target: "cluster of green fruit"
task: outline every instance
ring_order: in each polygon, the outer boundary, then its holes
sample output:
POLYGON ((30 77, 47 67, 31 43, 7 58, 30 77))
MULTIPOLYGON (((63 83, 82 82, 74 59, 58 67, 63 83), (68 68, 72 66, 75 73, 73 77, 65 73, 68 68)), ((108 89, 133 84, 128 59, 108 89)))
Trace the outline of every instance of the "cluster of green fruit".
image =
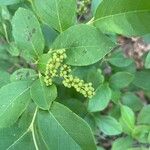
POLYGON ((80 0, 78 3, 78 8, 77 13, 80 15, 86 14, 88 11, 88 7, 91 2, 91 0, 80 0))
POLYGON ((64 60, 67 58, 65 49, 61 49, 54 52, 53 51, 52 58, 50 58, 46 66, 45 79, 46 80, 44 80, 47 86, 52 85, 53 78, 56 77, 62 77, 63 79, 63 85, 66 87, 71 88, 71 87, 75 88, 76 91, 80 93, 85 97, 91 98, 95 93, 94 91, 95 91, 93 87, 92 88, 92 83, 86 83, 82 80, 77 77, 75 77, 69 73, 72 71, 70 66, 65 64, 63 64, 64 60))

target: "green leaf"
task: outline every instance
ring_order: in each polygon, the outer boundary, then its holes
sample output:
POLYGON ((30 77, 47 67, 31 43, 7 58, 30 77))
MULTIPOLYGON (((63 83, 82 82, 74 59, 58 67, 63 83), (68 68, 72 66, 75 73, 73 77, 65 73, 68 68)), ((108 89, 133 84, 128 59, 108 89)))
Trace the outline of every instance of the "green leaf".
POLYGON ((70 65, 77 66, 84 66, 96 63, 97 62, 101 59, 108 53, 112 50, 111 49, 115 46, 114 42, 113 44, 110 39, 106 37, 103 33, 100 32, 94 27, 87 25, 79 24, 81 25, 76 25, 70 28, 58 36, 54 42, 53 46, 51 47, 54 49, 58 49, 65 48, 67 51, 67 56, 66 63, 70 65))
POLYGON ((99 128, 104 134, 112 136, 113 135, 117 135, 122 133, 122 128, 119 122, 114 118, 110 116, 99 116, 101 117, 96 117, 97 126, 99 127, 99 128))
POLYGON ((92 0, 91 8, 93 16, 95 14, 97 9, 99 5, 102 1, 103 0, 92 0))
POLYGON ((0 71, 0 88, 5 85, 9 83, 10 81, 10 74, 8 72, 1 70, 0 71))
POLYGON ((149 149, 142 146, 138 146, 140 147, 129 148, 128 150, 149 150, 149 149))
POLYGON ((10 5, 18 3, 24 1, 22 0, 1 0, 0 3, 0 5, 10 5))
POLYGON ((108 84, 103 84, 105 85, 100 85, 96 90, 96 94, 89 100, 88 109, 90 112, 95 112, 104 110, 107 106, 111 98, 111 89, 110 89, 108 84))
POLYGON ((138 124, 145 124, 150 125, 150 115, 147 114, 150 114, 150 105, 146 105, 148 106, 144 106, 143 108, 138 115, 138 116, 137 120, 138 124))
POLYGON ((150 51, 146 57, 145 62, 145 67, 146 69, 150 69, 150 51))
POLYGON ((142 125, 138 126, 137 126, 134 128, 132 136, 140 142, 143 143, 150 143, 150 142, 148 138, 150 131, 150 126, 142 125))
POLYGON ((149 22, 148 20, 150 20, 150 5, 149 1, 145 0, 105 0, 107 1, 104 0, 98 8, 96 12, 94 21, 94 25, 104 32, 113 32, 124 35, 129 36, 143 35, 147 33, 150 33, 149 22), (112 7, 109 6, 111 5, 112 7))
POLYGON ((44 142, 47 146, 48 147, 54 150, 62 149, 67 150, 71 149, 80 150, 96 150, 96 146, 94 140, 91 130, 87 124, 80 118, 72 112, 66 107, 56 102, 55 102, 51 105, 51 109, 48 112, 44 111, 39 111, 37 118, 38 120, 38 124, 39 132, 43 138, 44 142))
POLYGON ((98 145, 97 150, 104 150, 104 148, 103 147, 99 147, 98 145))
POLYGON ((134 75, 128 72, 118 72, 114 74, 113 74, 110 79, 109 82, 110 86, 114 88, 115 89, 121 89, 126 87, 133 81, 134 77, 134 75))
POLYGON ((120 106, 118 105, 113 105, 113 106, 109 111, 109 115, 117 119, 118 121, 119 119, 121 114, 120 110, 120 106))
POLYGON ((86 107, 83 103, 76 99, 72 98, 62 101, 62 100, 58 101, 67 107, 76 114, 81 117, 84 118, 87 114, 88 113, 86 107))
POLYGON ((15 143, 9 147, 8 148, 7 150, 17 150, 21 149, 28 150, 36 150, 34 143, 33 145, 34 142, 32 136, 32 132, 30 131, 28 131, 24 133, 16 142, 17 143, 15 143))
POLYGON ((46 66, 48 62, 51 57, 51 53, 46 53, 48 54, 42 54, 39 58, 37 66, 39 70, 41 73, 45 73, 46 69, 46 66))
MULTIPOLYGON (((6 128, 1 128, 0 131, 0 149, 3 150, 9 149, 9 150, 11 149, 12 150, 13 145, 19 144, 20 143, 19 138, 20 140, 23 134, 24 136, 24 134, 28 129, 32 121, 33 116, 35 111, 35 105, 32 103, 30 103, 30 104, 20 118, 13 126, 6 128)), ((27 143, 30 142, 30 139, 26 141, 27 143)), ((26 147, 24 146, 29 144, 26 144, 20 149, 23 149, 23 147, 26 147)), ((24 148, 27 149, 27 148, 28 147, 24 148)))
POLYGON ((1 130, 5 132, 4 133, 7 139, 8 139, 8 137, 11 139, 11 143, 10 140, 8 143, 8 140, 4 143, 7 144, 2 146, 5 147, 7 145, 7 150, 21 149, 30 150, 37 150, 38 148, 37 142, 35 134, 34 123, 37 112, 37 108, 33 107, 36 106, 30 103, 31 104, 25 113, 21 118, 18 123, 14 124, 16 125, 9 128, 3 129, 1 130), (18 129, 17 132, 14 132, 16 134, 13 134, 13 132, 12 131, 17 128, 18 129), (12 132, 10 135, 9 131, 11 131, 12 132), (27 125, 24 124, 26 124, 27 122, 27 125), (23 123, 24 125, 22 126, 23 123), (27 121, 28 119, 28 122, 27 121), (20 124, 21 123, 21 126, 20 124))
POLYGON ((121 50, 114 53, 110 56, 111 57, 107 59, 108 62, 114 66, 119 67, 126 67, 130 65, 130 63, 131 65, 133 61, 129 58, 126 58, 123 53, 123 52, 122 48, 121 50))
POLYGON ((58 35, 58 32, 56 31, 52 28, 47 25, 43 24, 42 27, 42 29, 45 41, 45 45, 47 46, 47 49, 50 49, 52 45, 52 44, 58 35))
POLYGON ((125 133, 131 134, 134 128, 135 122, 135 116, 133 112, 129 107, 125 106, 122 105, 121 108, 121 113, 120 122, 125 133))
POLYGON ((42 21, 51 27, 52 27, 57 30, 61 32, 65 30, 76 23, 76 1, 74 0, 55 0, 45 0, 44 2, 40 0, 34 0, 33 2, 35 10, 42 21))
POLYGON ((27 82, 20 81, 16 82, 8 84, 0 89, 0 128, 9 126, 16 122, 16 121, 19 117, 24 111, 28 105, 31 99, 30 100, 30 95, 29 91, 28 82, 27 82))
POLYGON ((35 70, 27 68, 23 68, 19 69, 12 73, 10 77, 11 82, 22 80, 25 81, 30 81, 28 80, 34 81, 37 77, 38 76, 35 70))
POLYGON ((141 109, 143 106, 142 100, 137 96, 133 93, 132 92, 128 92, 124 94, 122 98, 122 102, 123 104, 128 106, 129 107, 134 111, 138 111, 141 110, 141 109))
MULTIPOLYGON (((1 6, 1 15, 3 20, 11 20, 11 15, 7 7, 8 6, 1 6)), ((7 32, 7 31, 6 30, 6 32, 7 32)))
POLYGON ((19 50, 15 42, 12 42, 10 43, 9 44, 8 52, 12 55, 10 56, 19 56, 20 51, 19 50))
POLYGON ((55 85, 54 85, 47 87, 41 76, 40 78, 33 83, 30 90, 31 96, 31 97, 38 106, 39 107, 42 109, 47 110, 49 109, 52 102, 56 99, 57 95, 57 89, 55 85))
POLYGON ((96 121, 95 120, 95 116, 93 114, 89 113, 87 113, 85 117, 84 118, 84 119, 88 124, 91 128, 94 134, 97 130, 96 121))
POLYGON ((133 82, 134 85, 138 87, 144 89, 142 90, 150 91, 150 80, 149 79, 150 75, 150 71, 148 70, 144 70, 142 71, 136 72, 134 81, 133 82))
POLYGON ((34 130, 34 133, 37 145, 37 149, 35 150, 39 149, 37 150, 50 150, 50 148, 45 144, 43 139, 39 132, 38 128, 37 127, 37 123, 36 121, 36 126, 34 130))
POLYGON ((122 137, 117 139, 113 142, 112 149, 113 150, 129 150, 127 149, 132 147, 133 141, 131 137, 122 137))
POLYGON ((16 12, 12 20, 13 35, 17 44, 17 45, 22 51, 21 50, 23 57, 24 55, 28 58, 36 58, 43 53, 44 45, 44 40, 40 26, 40 25, 37 19, 33 13, 29 10, 23 8, 19 8, 16 12))
MULTIPOLYGON (((9 46, 1 43, 0 46, 0 62, 1 66, 0 64, 0 70, 8 70, 11 66, 12 68, 13 63, 12 65, 13 60, 15 62, 16 59, 14 57, 12 61, 12 57, 7 53, 9 52, 6 51, 8 47, 9 46)), ((4 40, 2 39, 1 39, 2 41, 4 40)))
POLYGON ((120 101, 121 96, 121 92, 118 90, 112 90, 112 94, 111 99, 115 104, 118 104, 120 101))
POLYGON ((148 34, 142 36, 142 37, 144 41, 144 43, 149 44, 150 42, 150 33, 148 34))
POLYGON ((94 85, 92 86, 97 88, 100 84, 102 84, 104 81, 104 77, 101 70, 99 69, 93 68, 93 70, 89 71, 87 75, 87 82, 90 82, 94 85))

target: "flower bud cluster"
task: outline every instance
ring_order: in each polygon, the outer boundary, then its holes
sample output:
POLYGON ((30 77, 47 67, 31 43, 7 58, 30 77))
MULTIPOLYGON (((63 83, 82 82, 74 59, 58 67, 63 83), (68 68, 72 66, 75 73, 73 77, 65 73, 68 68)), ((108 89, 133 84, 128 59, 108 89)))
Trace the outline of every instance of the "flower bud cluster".
POLYGON ((67 57, 65 51, 66 53, 65 49, 62 49, 58 50, 52 54, 52 58, 50 58, 46 66, 45 78, 45 82, 47 86, 52 85, 52 80, 53 78, 58 76, 58 70, 61 65, 66 57, 67 57))
POLYGON ((71 88, 71 87, 75 88, 76 91, 80 93, 85 97, 91 98, 94 94, 95 94, 94 89, 92 86, 92 83, 86 83, 82 80, 77 77, 75 77, 69 73, 71 73, 71 67, 65 64, 63 64, 63 62, 66 58, 67 57, 65 51, 65 49, 60 49, 53 53, 52 56, 49 60, 46 66, 45 78, 45 82, 47 86, 52 85, 53 78, 56 77, 62 77, 63 79, 63 85, 66 87, 71 88))
POLYGON ((61 66, 60 71, 60 77, 63 77, 64 78, 68 76, 68 73, 69 75, 71 71, 71 67, 65 64, 61 66))
POLYGON ((91 0, 79 0, 78 3, 78 9, 77 13, 80 15, 86 14, 88 11, 88 7, 91 2, 91 0))
POLYGON ((94 88, 92 87, 92 83, 86 83, 82 80, 77 77, 73 77, 72 75, 68 75, 67 77, 66 75, 63 81, 64 86, 70 88, 72 87, 75 88, 76 91, 80 93, 85 97, 91 98, 94 94, 95 96, 94 88))

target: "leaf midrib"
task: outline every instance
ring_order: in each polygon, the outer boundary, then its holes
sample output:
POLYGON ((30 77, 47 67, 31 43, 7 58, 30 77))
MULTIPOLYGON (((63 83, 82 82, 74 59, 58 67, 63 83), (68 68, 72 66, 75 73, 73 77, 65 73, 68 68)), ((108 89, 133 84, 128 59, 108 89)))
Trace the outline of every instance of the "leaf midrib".
MULTIPOLYGON (((41 86, 42 91, 46 105, 49 106, 48 102, 47 101, 46 94, 44 89, 44 85, 43 85, 41 77, 39 77, 39 79, 41 86)), ((47 109, 48 109, 48 108, 47 107, 47 109)))
POLYGON ((106 16, 102 17, 99 18, 94 20, 93 23, 98 22, 96 21, 101 21, 102 20, 111 18, 111 17, 123 15, 131 14, 134 13, 132 14, 139 13, 144 13, 149 12, 150 14, 150 10, 135 10, 133 11, 129 11, 116 14, 106 16))
POLYGON ((58 124, 65 132, 77 145, 81 148, 80 146, 72 137, 66 130, 59 122, 52 113, 53 112, 48 111, 49 113, 58 124))
MULTIPOLYGON (((62 27, 60 19, 60 15, 58 9, 59 11, 59 7, 57 1, 58 0, 53 0, 55 1, 56 9, 56 13, 57 17, 60 30, 61 33, 62 31, 62 27)), ((62 0, 60 0, 60 1, 61 1, 62 0)))

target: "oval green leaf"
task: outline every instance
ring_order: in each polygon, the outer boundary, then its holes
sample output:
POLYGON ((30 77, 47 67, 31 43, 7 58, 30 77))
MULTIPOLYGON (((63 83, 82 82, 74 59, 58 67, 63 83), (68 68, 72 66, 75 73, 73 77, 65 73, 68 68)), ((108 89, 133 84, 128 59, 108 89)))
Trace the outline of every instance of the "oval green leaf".
POLYGON ((122 97, 122 102, 123 104, 128 106, 129 107, 134 111, 138 111, 142 109, 143 105, 144 105, 141 100, 138 96, 131 92, 129 92, 125 93, 122 97))
POLYGON ((96 117, 97 126, 99 127, 99 128, 104 134, 112 136, 113 135, 117 135, 122 133, 122 128, 119 122, 114 118, 110 116, 99 116, 101 117, 96 117))
POLYGON ((44 45, 44 40, 40 25, 37 19, 33 13, 29 10, 23 8, 19 8, 16 12, 12 20, 12 24, 13 34, 15 41, 18 47, 22 50, 21 52, 24 57, 31 58, 36 58, 43 53, 44 45))
POLYGON ((105 85, 101 85, 96 89, 96 93, 90 100, 89 98, 88 110, 91 112, 95 112, 104 110, 107 106, 111 98, 111 89, 110 89, 108 84, 103 84, 105 85))
POLYGON ((58 36, 54 42, 53 46, 51 47, 54 49, 59 49, 63 48, 67 50, 67 56, 66 63, 70 65, 77 66, 84 66, 96 63, 97 62, 101 59, 108 53, 110 52, 115 45, 114 43, 102 33, 100 32, 94 27, 88 25, 84 25, 83 24, 79 25, 76 25, 70 28, 58 36))
POLYGON ((126 106, 124 106, 122 104, 121 109, 121 113, 120 122, 122 126, 124 132, 130 134, 132 134, 133 128, 134 130, 135 122, 135 116, 133 110, 126 106))
POLYGON ((112 146, 112 150, 127 150, 127 149, 132 147, 133 141, 134 140, 130 137, 122 137, 117 139, 113 142, 112 146))
POLYGON ((123 51, 121 48, 120 50, 113 53, 110 57, 110 58, 107 59, 109 63, 113 65, 113 66, 120 67, 126 67, 132 64, 133 63, 132 59, 128 58, 125 57, 123 53, 123 51))
POLYGON ((150 91, 150 80, 149 79, 150 75, 150 71, 148 70, 144 70, 142 71, 136 72, 134 81, 133 82, 134 85, 144 90, 149 91, 150 91))
POLYGON ((118 72, 114 74, 113 74, 110 79, 109 82, 111 87, 115 89, 119 89, 127 87, 133 80, 134 79, 134 75, 128 72, 118 72))
POLYGON ((57 95, 57 89, 55 85, 54 85, 47 87, 41 76, 40 78, 33 83, 30 90, 31 96, 31 97, 38 106, 39 107, 42 109, 47 110, 50 108, 50 104, 56 99, 57 95))
POLYGON ((19 69, 13 72, 10 77, 11 82, 22 80, 27 81, 32 80, 30 81, 34 81, 38 76, 35 70, 27 68, 22 68, 20 69, 19 69))

